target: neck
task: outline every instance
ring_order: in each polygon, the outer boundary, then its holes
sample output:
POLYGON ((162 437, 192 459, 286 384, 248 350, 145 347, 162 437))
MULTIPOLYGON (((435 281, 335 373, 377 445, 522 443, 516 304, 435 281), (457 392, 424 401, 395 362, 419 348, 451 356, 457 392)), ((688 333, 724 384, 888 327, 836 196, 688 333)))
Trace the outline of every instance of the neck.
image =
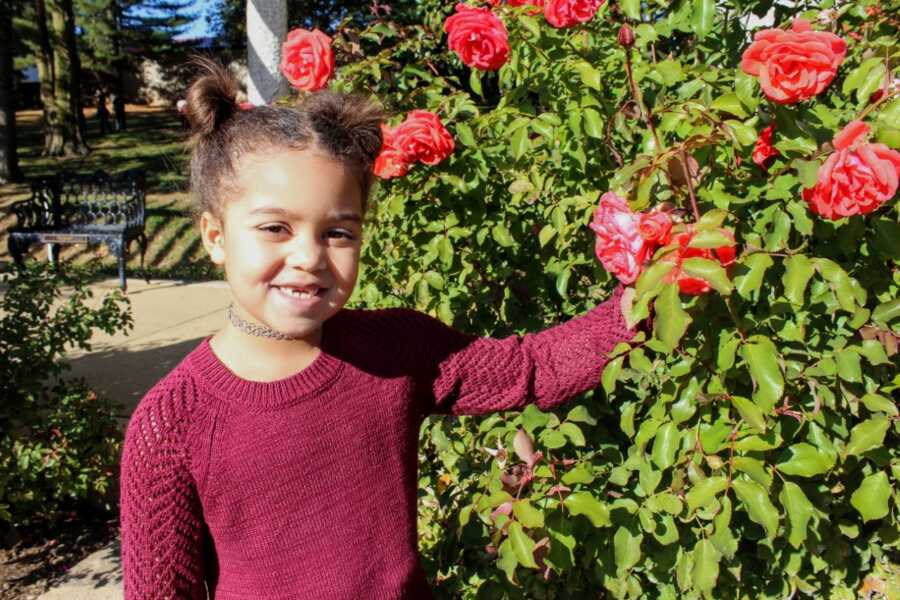
MULTIPOLYGON (((287 361, 295 361, 300 357, 317 355, 321 347, 322 328, 320 327, 306 335, 289 339, 278 339, 250 332, 228 320, 226 327, 215 336, 217 348, 225 350, 232 349, 234 356, 241 356, 244 360, 253 361, 253 357, 265 357, 265 360, 276 363, 283 359, 287 361)), ((237 305, 233 305, 234 316, 250 325, 261 325, 248 315, 237 305)))

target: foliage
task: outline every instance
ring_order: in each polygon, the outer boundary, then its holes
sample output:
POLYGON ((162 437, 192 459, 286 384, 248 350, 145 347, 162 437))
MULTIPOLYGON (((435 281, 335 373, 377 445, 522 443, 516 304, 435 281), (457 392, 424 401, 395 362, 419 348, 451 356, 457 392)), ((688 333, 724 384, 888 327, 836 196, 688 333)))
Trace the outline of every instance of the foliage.
POLYGON ((445 598, 582 598, 602 590, 613 598, 786 598, 801 592, 817 598, 854 598, 857 589, 886 590, 900 563, 897 483, 900 477, 897 340, 900 333, 900 227, 896 197, 872 214, 831 221, 809 212, 801 190, 812 187, 835 134, 856 118, 868 122, 878 142, 900 148, 896 0, 783 5, 767 0, 620 0, 583 25, 555 30, 529 7, 494 6, 509 31, 510 58, 496 74, 470 70, 447 50, 442 25, 454 6, 429 0, 420 4, 420 20, 410 26, 379 20, 363 31, 340 30, 334 38, 341 67, 333 86, 373 93, 401 120, 412 109, 434 110, 456 138, 456 153, 438 166, 420 166, 383 184, 363 258, 364 273, 354 301, 369 306, 413 305, 470 332, 497 336, 540 329, 585 311, 607 295, 614 282, 593 256, 593 234, 587 226, 600 195, 613 190, 639 212, 667 202, 682 227, 692 223, 700 248, 722 246, 721 228, 734 233, 739 255, 730 270, 708 260, 685 261, 684 269, 712 286, 710 293, 684 296, 668 279, 663 247, 636 282, 631 311, 636 319, 655 311, 652 333, 616 350, 596 388, 552 415, 529 408, 520 414, 431 419, 422 430, 420 546, 435 588, 445 598), (778 27, 798 15, 846 40, 849 50, 832 83, 813 100, 787 105, 771 103, 738 64, 752 37, 745 24, 772 9, 778 27), (773 122, 776 155, 760 167, 750 159, 759 132, 773 122), (531 468, 515 458, 513 440, 524 429, 544 456, 531 468), (628 22, 636 42, 630 53, 617 43, 618 28, 628 22))
POLYGON ((50 270, 41 263, 29 263, 26 268, 4 275, 2 282, 6 288, 0 304, 0 395, 4 399, 0 409, 0 523, 16 526, 56 520, 64 509, 80 501, 101 502, 110 490, 121 444, 121 434, 114 415, 119 404, 98 397, 82 379, 65 379, 60 377, 69 366, 61 359, 71 347, 90 350, 90 338, 96 329, 110 334, 130 327, 132 323, 128 300, 117 291, 107 296, 95 308, 91 291, 78 279, 50 270))

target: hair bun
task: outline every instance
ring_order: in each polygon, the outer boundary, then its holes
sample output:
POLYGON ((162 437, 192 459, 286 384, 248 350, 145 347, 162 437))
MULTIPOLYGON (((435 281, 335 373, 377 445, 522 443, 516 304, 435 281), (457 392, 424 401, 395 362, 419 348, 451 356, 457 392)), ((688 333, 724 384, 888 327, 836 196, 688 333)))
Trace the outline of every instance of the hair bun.
POLYGON ((197 140, 207 137, 219 130, 239 109, 237 102, 238 83, 230 71, 218 62, 205 57, 198 57, 193 61, 199 68, 200 72, 191 85, 187 93, 187 102, 186 115, 191 128, 192 137, 197 140))
POLYGON ((300 108, 309 115, 318 138, 318 142, 335 156, 342 156, 357 161, 361 161, 371 167, 380 151, 382 144, 381 124, 385 118, 381 109, 366 97, 353 94, 340 94, 327 90, 322 90, 307 97, 300 108))

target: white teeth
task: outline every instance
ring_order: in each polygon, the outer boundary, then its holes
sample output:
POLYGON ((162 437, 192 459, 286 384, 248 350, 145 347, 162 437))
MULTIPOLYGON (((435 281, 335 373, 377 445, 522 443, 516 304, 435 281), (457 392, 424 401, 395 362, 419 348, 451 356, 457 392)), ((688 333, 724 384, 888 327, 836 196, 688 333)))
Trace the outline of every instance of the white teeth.
POLYGON ((295 297, 302 299, 308 299, 316 295, 304 290, 299 290, 291 288, 279 288, 283 291, 295 297))

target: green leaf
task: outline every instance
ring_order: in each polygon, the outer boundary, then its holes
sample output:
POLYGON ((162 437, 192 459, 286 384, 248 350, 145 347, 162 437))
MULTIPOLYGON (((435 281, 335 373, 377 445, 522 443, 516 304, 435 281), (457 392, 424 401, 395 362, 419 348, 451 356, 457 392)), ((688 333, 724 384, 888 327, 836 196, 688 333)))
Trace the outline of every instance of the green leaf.
POLYGON ((584 85, 596 91, 604 91, 605 89, 603 77, 601 75, 592 65, 585 61, 576 62, 575 68, 578 72, 584 85))
POLYGON ((770 255, 765 253, 754 253, 742 259, 739 264, 741 264, 749 270, 745 273, 735 277, 735 288, 739 295, 745 299, 749 299, 753 293, 760 288, 766 270, 773 265, 773 261, 770 255))
POLYGON ((735 75, 735 90, 737 95, 743 104, 750 110, 755 112, 759 104, 760 100, 756 93, 756 89, 757 83, 756 78, 743 72, 742 70, 738 69, 735 75))
POLYGON ((556 231, 554 227, 550 224, 546 224, 541 230, 539 234, 539 242, 542 248, 556 235, 556 231))
MULTIPOLYGON (((737 95, 732 93, 728 93, 715 99, 711 104, 711 108, 718 111, 734 115, 740 118, 745 118, 748 116, 737 95)), ((698 3, 711 1, 709 0, 694 0, 698 3)))
POLYGON ((579 422, 583 422, 592 425, 596 425, 597 421, 590 413, 587 407, 583 405, 577 405, 569 411, 566 417, 566 421, 579 422))
POLYGON ((470 127, 465 122, 457 122, 455 126, 457 137, 464 146, 474 147, 477 143, 470 127))
POLYGON ((504 572, 509 582, 515 584, 515 572, 518 565, 518 560, 514 551, 511 540, 507 537, 498 548, 498 559, 497 564, 504 572))
POLYGON ((654 321, 654 334, 670 352, 674 350, 679 341, 686 331, 692 320, 686 311, 682 308, 677 285, 673 283, 666 285, 655 302, 656 317, 654 321))
POLYGON ((777 510, 770 500, 767 490, 758 483, 739 479, 732 480, 732 485, 737 497, 745 508, 751 520, 762 526, 765 530, 768 539, 773 539, 777 532, 779 519, 779 515, 777 510))
POLYGON ((701 279, 705 281, 718 292, 723 295, 730 295, 733 287, 729 279, 726 271, 719 262, 702 258, 688 258, 683 261, 682 266, 683 271, 693 277, 701 279))
POLYGON ((782 458, 776 466, 780 472, 784 474, 805 477, 811 477, 825 473, 833 467, 836 459, 833 455, 807 443, 801 442, 791 446, 782 453, 782 458))
POLYGON ((509 539, 514 553, 520 565, 529 568, 538 568, 533 556, 535 543, 524 531, 521 523, 514 521, 510 523, 508 531, 509 539))
POLYGON ((880 304, 872 311, 872 320, 876 322, 876 323, 887 324, 900 315, 900 297, 880 304))
POLYGON ((727 496, 723 496, 720 502, 722 508, 715 517, 713 522, 715 529, 714 533, 710 538, 710 540, 719 552, 728 560, 732 560, 738 549, 738 542, 732 532, 730 527, 732 511, 731 501, 727 496))
POLYGON ((835 357, 837 365, 837 371, 840 378, 846 381, 857 383, 861 382, 862 378, 860 359, 860 355, 852 350, 846 349, 835 353, 835 357))
POLYGON ((607 395, 612 394, 621 371, 625 356, 621 356, 608 362, 604 368, 601 377, 601 381, 603 388, 607 395))
POLYGON ((491 231, 493 239, 500 245, 504 247, 511 247, 515 245, 515 242, 508 228, 502 223, 498 223, 493 226, 491 231))
POLYGON ((425 281, 433 288, 437 290, 442 290, 444 286, 444 280, 441 274, 434 271, 427 271, 424 276, 425 281))
POLYGON ((883 63, 879 63, 868 72, 860 85, 856 90, 856 97, 860 105, 867 103, 871 95, 884 84, 885 75, 887 70, 883 63))
POLYGON ((563 298, 568 298, 567 290, 572 271, 572 267, 567 267, 559 272, 556 279, 555 286, 557 293, 563 298))
POLYGON ((667 422, 659 428, 655 437, 651 457, 653 461, 659 468, 664 470, 674 464, 676 454, 679 448, 681 439, 681 435, 679 430, 675 423, 671 422, 667 422))
POLYGON ((481 72, 476 69, 471 69, 469 77, 469 83, 472 90, 479 96, 484 97, 481 82, 481 72))
POLYGON ((724 122, 731 130, 737 143, 741 146, 750 146, 755 144, 758 135, 755 128, 735 119, 729 119, 724 122))
POLYGON ((657 288, 661 284, 663 279, 675 266, 673 262, 669 261, 659 261, 652 264, 642 272, 635 284, 635 295, 637 299, 657 288))
POLYGON ((583 111, 585 133, 589 136, 598 139, 604 139, 604 134, 603 121, 598 112, 592 108, 585 108, 583 111))
POLYGON ((720 493, 726 489, 728 485, 727 479, 723 476, 714 476, 702 480, 692 486, 688 491, 685 498, 689 509, 689 513, 693 513, 696 509, 705 507, 720 493))
POLYGON ((574 423, 566 422, 559 425, 559 431, 575 445, 580 447, 585 445, 586 441, 581 429, 574 423))
POLYGON ((640 5, 640 0, 620 0, 619 6, 628 18, 637 21, 641 20, 640 5))
POLYGON ((541 28, 539 22, 534 18, 528 15, 519 15, 516 17, 516 21, 521 24, 531 33, 533 37, 540 37, 541 33, 541 28))
POLYGON ((752 402, 746 398, 738 396, 732 396, 731 401, 737 409, 743 420, 752 427, 761 433, 765 433, 766 429, 766 423, 764 415, 760 409, 752 402))
POLYGON ((584 515, 594 526, 599 528, 606 527, 611 525, 610 512, 606 504, 602 503, 592 496, 589 492, 583 491, 573 493, 564 499, 564 504, 573 515, 584 515))
POLYGON ((692 573, 694 586, 698 591, 706 593, 714 589, 719 573, 719 562, 721 559, 721 555, 709 539, 704 538, 697 541, 693 551, 693 569, 692 573))
POLYGON ((898 415, 898 408, 894 402, 880 395, 873 393, 867 393, 859 400, 870 412, 883 412, 892 415, 898 415))
POLYGON ((884 347, 880 341, 876 339, 864 340, 861 344, 858 351, 861 356, 863 356, 874 366, 890 363, 885 351, 884 347))
POLYGON ((886 433, 890 426, 890 420, 886 417, 873 417, 856 425, 851 431, 851 436, 845 452, 849 456, 856 456, 883 445, 886 433))
POLYGON ((698 231, 691 239, 688 245, 691 248, 700 248, 709 249, 718 248, 724 246, 730 246, 734 244, 734 240, 727 235, 720 229, 707 229, 698 231))
POLYGON ((733 463, 734 469, 747 474, 755 481, 767 489, 771 488, 772 480, 772 476, 766 468, 764 463, 761 460, 746 456, 733 456, 733 463))
POLYGON ((634 534, 625 526, 620 526, 614 536, 614 552, 617 569, 617 572, 622 573, 637 564, 641 557, 641 545, 643 537, 641 534, 634 534))
POLYGON ((873 57, 864 61, 856 68, 851 71, 846 77, 843 83, 842 92, 844 95, 848 95, 852 92, 857 91, 865 80, 869 72, 877 65, 881 64, 883 59, 879 57, 873 57))
POLYGON ((797 306, 804 304, 806 287, 815 270, 810 259, 806 256, 801 254, 797 254, 790 257, 784 261, 785 273, 782 280, 785 288, 785 296, 790 303, 797 306))
POLYGON ((814 513, 814 508, 812 504, 798 485, 790 481, 785 480, 779 499, 787 514, 789 526, 788 541, 794 548, 800 548, 807 536, 808 523, 814 513))
POLYGON ((859 487, 851 497, 851 504, 862 516, 864 522, 885 517, 889 511, 888 503, 891 493, 891 487, 886 474, 881 470, 864 479, 859 487))
POLYGON ((530 145, 529 132, 527 128, 523 127, 516 130, 510 141, 510 152, 515 159, 519 159, 529 151, 530 145))
POLYGON ((756 405, 764 414, 768 414, 782 397, 784 390, 784 379, 778 361, 780 355, 771 340, 760 335, 753 335, 741 348, 741 353, 748 366, 752 378, 756 387, 753 398, 756 405))
POLYGON ((513 513, 516 518, 524 527, 531 528, 537 528, 544 527, 544 513, 539 509, 534 507, 531 503, 526 500, 518 500, 513 502, 513 513))

